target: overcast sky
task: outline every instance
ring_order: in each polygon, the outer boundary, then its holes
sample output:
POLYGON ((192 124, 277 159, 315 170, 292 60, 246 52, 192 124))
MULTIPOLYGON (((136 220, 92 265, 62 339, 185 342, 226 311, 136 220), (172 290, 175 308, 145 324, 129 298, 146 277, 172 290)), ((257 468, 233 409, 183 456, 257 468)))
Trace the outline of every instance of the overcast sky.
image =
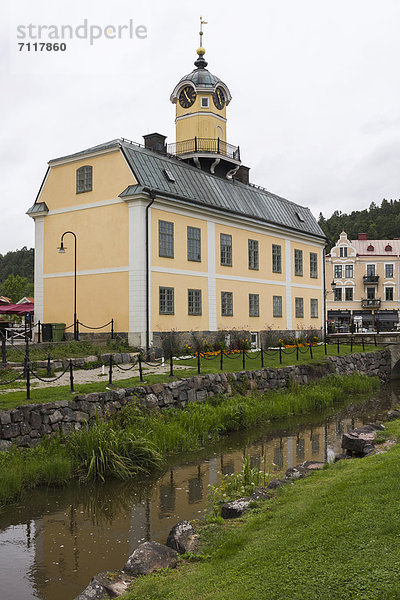
MULTIPOLYGON (((179 79, 195 67, 200 13, 206 21, 204 40, 209 69, 229 86, 233 98, 228 108, 228 141, 241 147, 242 162, 251 167, 251 181, 291 200, 310 207, 316 218, 321 210, 327 217, 335 210, 346 212, 367 207, 373 201, 400 197, 400 111, 399 52, 400 0, 247 0, 214 1, 116 0, 73 0, 63 3, 46 0, 17 0, 0 17, 1 144, 0 151, 0 253, 33 244, 33 221, 24 213, 33 204, 49 160, 121 136, 141 143, 143 134, 158 131, 174 141, 174 108, 168 97, 179 79), (69 25, 75 29, 87 19, 87 25, 102 28, 129 24, 147 27, 147 38, 129 37, 126 29, 122 30, 122 39, 68 39, 65 52, 19 50, 18 42, 41 42, 37 39, 28 39, 28 24, 36 36, 38 25, 69 25)), ((42 41, 49 40, 42 31, 42 41)))

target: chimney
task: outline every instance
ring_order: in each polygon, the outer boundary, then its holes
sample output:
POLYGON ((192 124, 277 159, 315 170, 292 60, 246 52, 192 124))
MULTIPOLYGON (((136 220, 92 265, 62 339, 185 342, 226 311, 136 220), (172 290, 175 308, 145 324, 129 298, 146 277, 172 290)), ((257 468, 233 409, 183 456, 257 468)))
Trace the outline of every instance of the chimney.
POLYGON ((144 140, 145 144, 145 148, 149 149, 153 151, 166 154, 167 148, 165 142, 167 136, 157 133, 153 133, 151 134, 143 135, 144 140))
POLYGON ((358 233, 358 240, 367 240, 367 233, 358 233))
POLYGON ((249 184, 249 174, 250 168, 243 165, 241 165, 238 170, 234 176, 234 180, 235 179, 245 184, 249 184))

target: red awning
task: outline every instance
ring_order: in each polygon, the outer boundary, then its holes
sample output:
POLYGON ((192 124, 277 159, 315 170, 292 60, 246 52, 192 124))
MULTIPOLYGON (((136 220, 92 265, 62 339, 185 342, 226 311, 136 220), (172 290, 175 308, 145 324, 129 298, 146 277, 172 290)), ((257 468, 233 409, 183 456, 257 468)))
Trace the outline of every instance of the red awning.
POLYGON ((34 303, 25 303, 23 304, 16 304, 0 305, 0 314, 10 314, 23 315, 29 313, 34 313, 34 303))

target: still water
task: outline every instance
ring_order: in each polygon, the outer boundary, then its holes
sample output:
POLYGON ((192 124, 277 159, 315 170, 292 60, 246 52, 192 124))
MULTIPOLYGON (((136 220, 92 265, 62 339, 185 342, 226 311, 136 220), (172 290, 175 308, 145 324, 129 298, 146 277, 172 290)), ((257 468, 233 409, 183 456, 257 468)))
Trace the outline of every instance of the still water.
POLYGON ((206 510, 208 485, 218 483, 221 474, 232 473, 241 469, 243 455, 246 450, 251 458, 251 466, 266 467, 268 471, 287 469, 305 460, 326 461, 340 451, 341 435, 354 427, 379 419, 384 410, 400 403, 400 384, 395 384, 387 388, 374 397, 327 413, 289 419, 255 430, 229 436, 220 443, 200 452, 174 458, 162 474, 144 481, 116 482, 87 486, 76 484, 60 489, 35 490, 20 504, 10 507, 0 515, 0 546, 1 600, 72 600, 85 588, 93 574, 120 569, 128 557, 139 544, 148 539, 164 543, 171 527, 180 520, 198 518, 206 510))

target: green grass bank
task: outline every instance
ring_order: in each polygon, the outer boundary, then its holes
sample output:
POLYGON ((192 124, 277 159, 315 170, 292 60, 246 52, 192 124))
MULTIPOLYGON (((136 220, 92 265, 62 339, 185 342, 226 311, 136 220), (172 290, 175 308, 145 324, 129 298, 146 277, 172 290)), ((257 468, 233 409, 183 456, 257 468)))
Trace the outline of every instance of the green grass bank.
POLYGON ((196 450, 228 433, 255 426, 274 419, 324 410, 355 395, 369 392, 379 389, 379 379, 356 374, 342 377, 333 375, 304 386, 293 385, 289 390, 249 396, 215 397, 203 403, 193 403, 182 409, 169 409, 161 411, 146 411, 132 404, 107 421, 98 422, 67 437, 55 437, 45 440, 34 449, 14 448, 7 452, 0 453, 0 504, 4 504, 19 496, 25 491, 38 485, 62 485, 75 476, 84 479, 115 477, 128 478, 142 472, 149 472, 159 467, 168 454, 196 450))
MULTIPOLYGON (((202 531, 202 560, 195 562, 184 561, 176 570, 140 578, 133 583, 130 591, 122 596, 123 600, 186 600, 190 598, 197 600, 325 600, 395 600, 400 598, 400 580, 398 576, 400 561, 400 443, 385 453, 359 460, 342 461, 293 484, 284 486, 275 497, 241 519, 233 522, 206 525, 202 531)), ((387 424, 387 436, 400 440, 400 420, 387 424)))

